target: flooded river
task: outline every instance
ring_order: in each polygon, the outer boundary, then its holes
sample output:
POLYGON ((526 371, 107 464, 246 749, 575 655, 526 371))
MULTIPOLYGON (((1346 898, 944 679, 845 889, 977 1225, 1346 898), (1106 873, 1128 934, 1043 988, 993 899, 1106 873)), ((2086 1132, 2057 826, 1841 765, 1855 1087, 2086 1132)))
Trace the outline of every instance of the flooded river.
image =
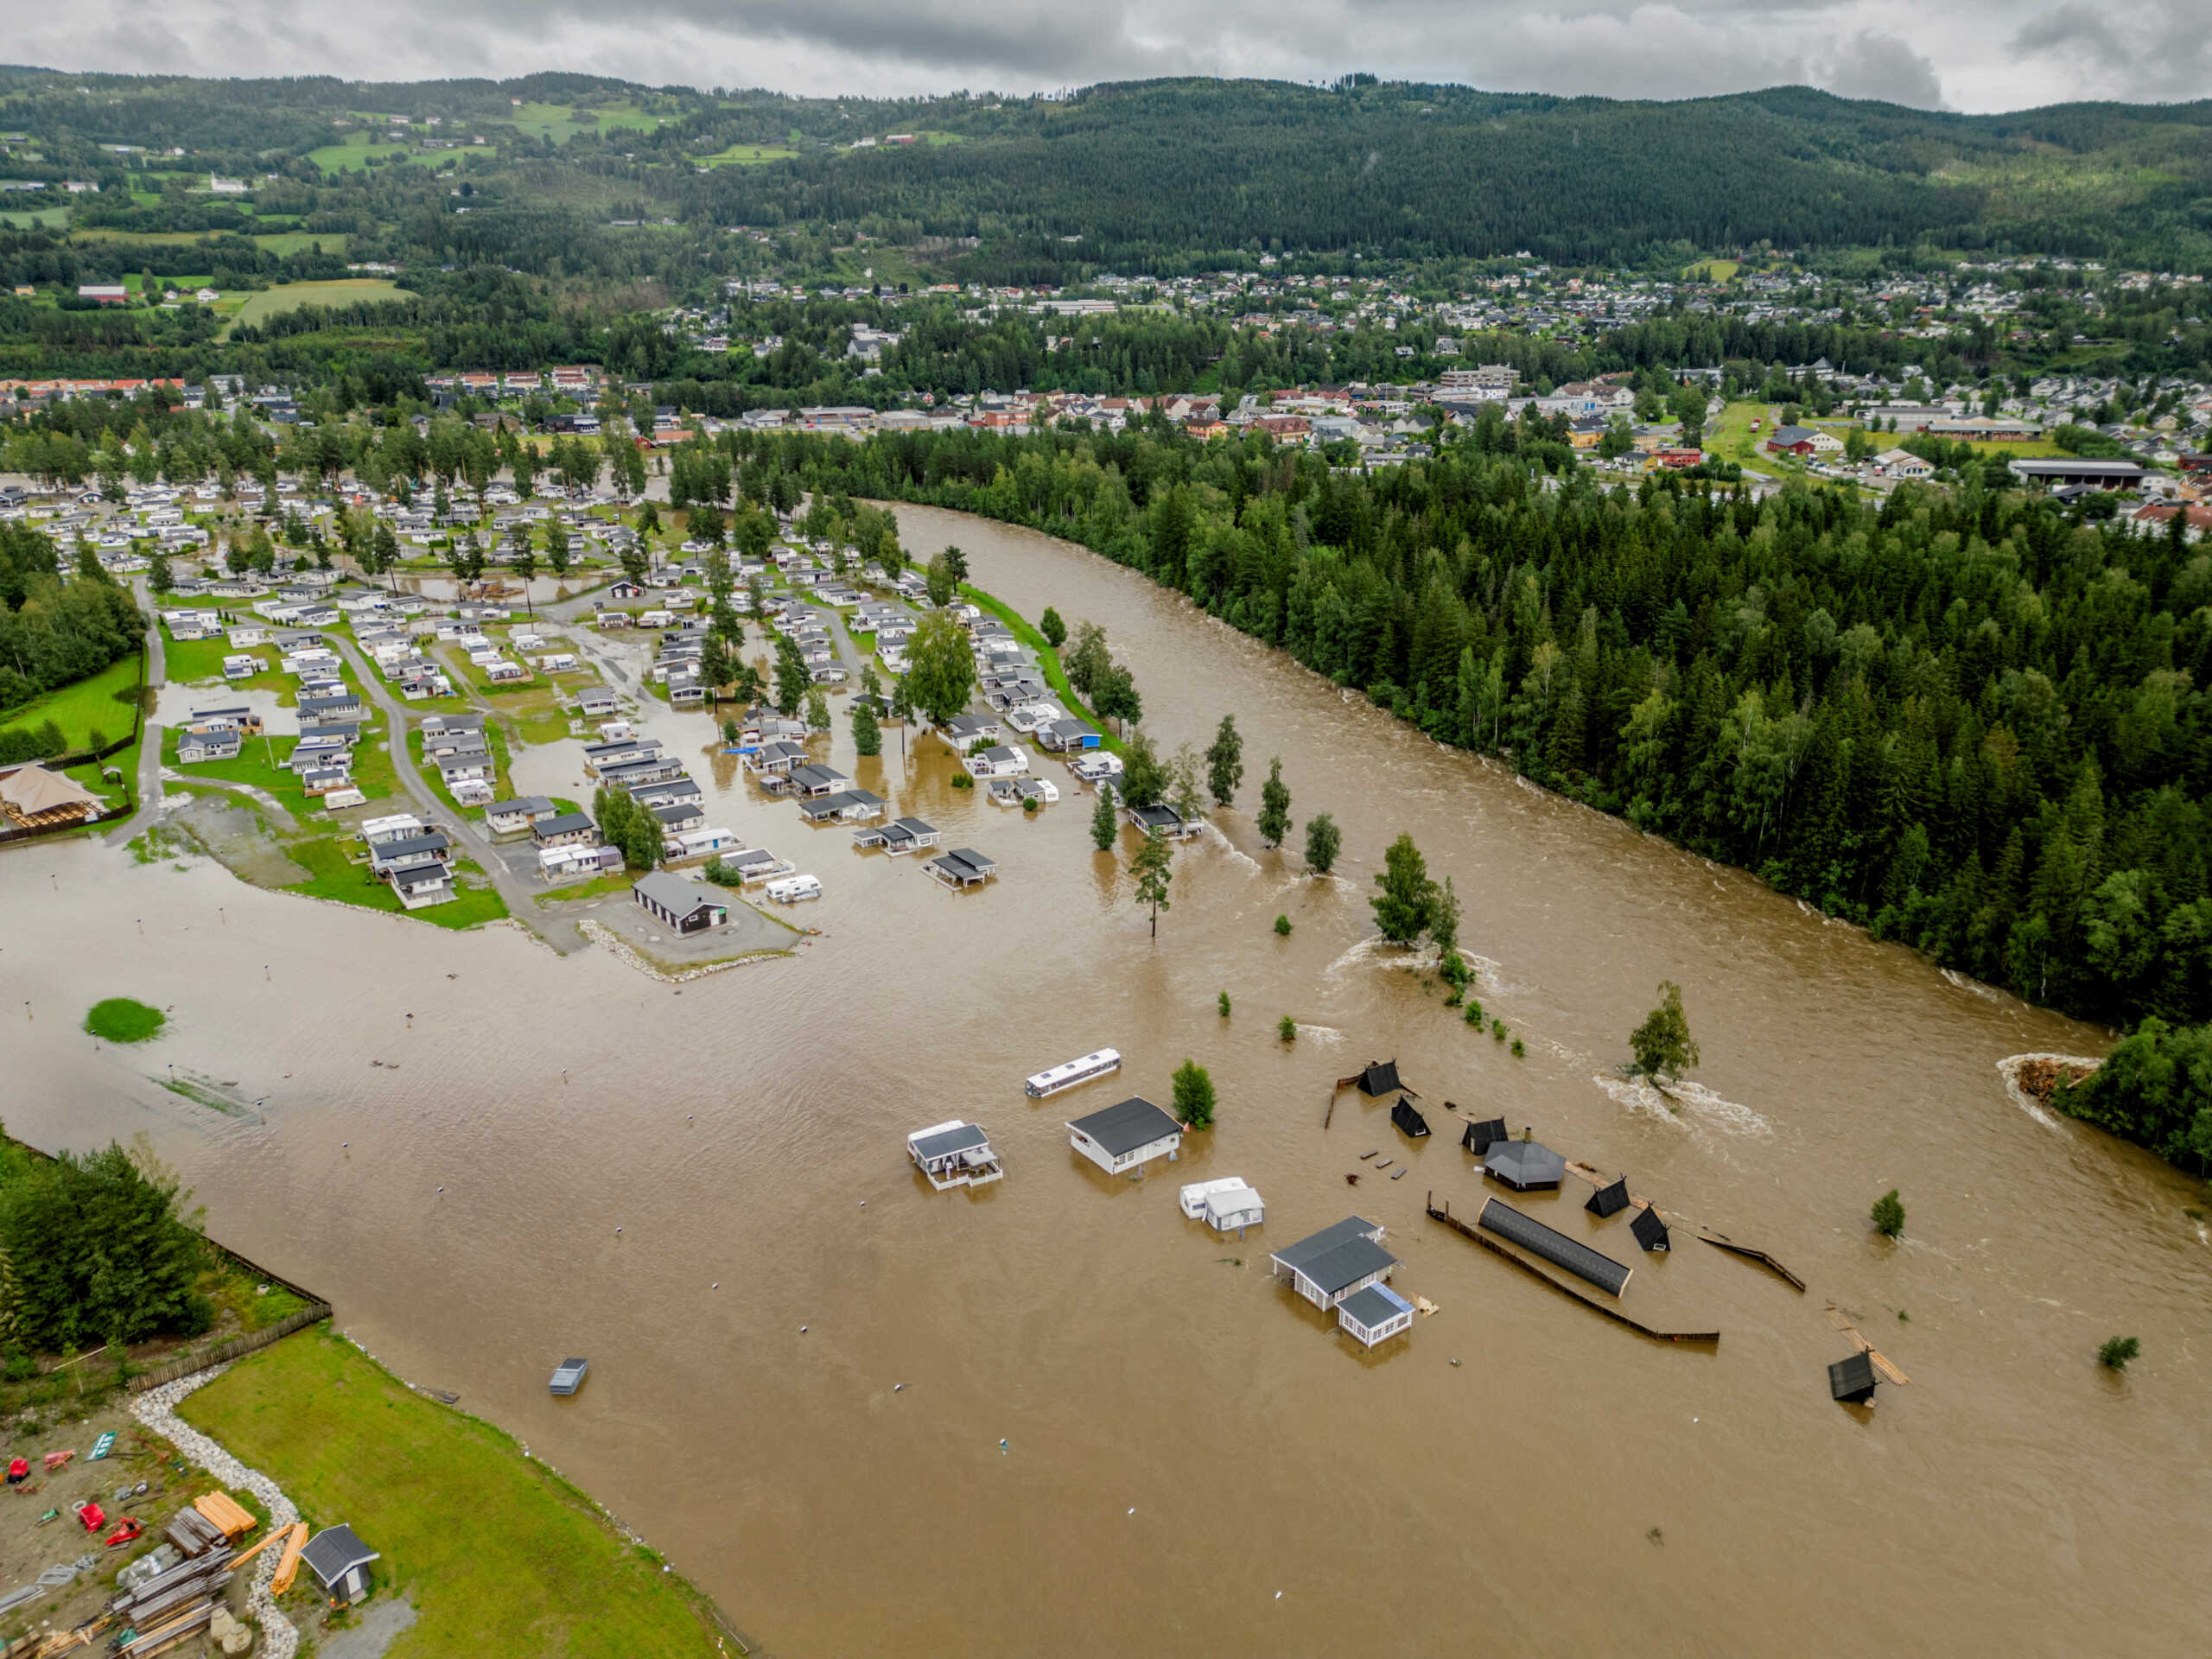
MULTIPOLYGON (((988 890, 957 896, 702 763, 710 817, 823 880, 798 954, 674 988, 595 950, 563 960, 510 929, 467 935, 247 889, 205 861, 181 871, 82 843, 0 860, 0 1059, 9 1128, 48 1147, 146 1133, 195 1187, 218 1236, 334 1300, 347 1328, 400 1373, 509 1427, 660 1548, 776 1652, 1719 1652, 2201 1651, 2212 1517, 2212 1250, 2182 1178, 2130 1148, 2009 1101, 1995 1062, 2019 1051, 2097 1052, 2100 1033, 1974 988, 1717 868, 1434 745, 1122 570, 1041 536, 901 509, 909 547, 963 546, 978 582, 1021 609, 1101 621, 1135 672, 1166 750, 1235 713, 1248 741, 1243 801, 1181 854, 1156 944, 1072 791, 1033 822, 951 788, 938 746, 855 762, 841 717, 834 760, 1002 867, 988 890), (1637 1268, 1623 1306, 1655 1325, 1720 1329, 1717 1350, 1675 1350, 1608 1323, 1422 1217, 1427 1192, 1471 1214, 1483 1197, 1446 1098, 1611 1170, 1669 1209, 1774 1252, 1808 1292, 1677 1234, 1671 1255, 1636 1254, 1618 1218, 1597 1241, 1637 1268), (1518 1060, 1369 939, 1370 876, 1400 830, 1457 882, 1484 1003, 1527 1040, 1518 1060), (1387 1226, 1400 1289, 1440 1309, 1370 1356, 1266 1276, 1266 1253, 1355 1211, 1387 1226), (1220 1125, 1141 1183, 1107 1180, 1069 1150, 1062 1120, 1137 1091, 1160 1101, 1186 1054, 1212 1068, 1220 1125), (1662 976, 1679 980, 1706 1062, 1677 1114, 1628 1096, 1612 1071, 1662 976), (976 1195, 930 1193, 904 1161, 908 1131, 955 1116, 988 1126, 1008 1179, 976 1195), (1327 809, 1345 830, 1338 880, 1261 849, 1249 816, 1277 753, 1300 819, 1327 809), (1910 1376, 1865 1414, 1830 1403, 1823 1368, 1851 1351, 1826 1313, 1833 1300, 1910 1376), (1333 1077, 1395 1054, 1439 1131, 1416 1145, 1349 1091, 1322 1127, 1333 1077), (1247 1242, 1214 1237, 1178 1214, 1176 1183, 1233 1173, 1262 1190, 1269 1218, 1247 1242), (175 1007, 173 1033, 142 1053, 99 1048, 75 1027, 90 1002, 118 994, 175 1007), (1035 1105, 1022 1076, 1107 1043, 1128 1058, 1122 1077, 1035 1105), (169 1061, 266 1100, 265 1122, 207 1111, 157 1086, 169 1061), (1870 1236, 1867 1205, 1895 1185, 1910 1211, 1900 1244, 1870 1236), (2120 1380, 2092 1359, 2109 1334, 2140 1335, 2145 1357, 2120 1380), (550 1401, 545 1376, 569 1353, 593 1359, 582 1395, 550 1401), (1412 1164, 1395 1183, 1359 1154, 1412 1164)), ((522 787, 575 795, 567 754, 525 761, 522 787)), ((686 754, 709 741, 705 718, 658 712, 651 723, 686 754)), ((1581 1185, 1523 1206, 1579 1233, 1581 1185)))

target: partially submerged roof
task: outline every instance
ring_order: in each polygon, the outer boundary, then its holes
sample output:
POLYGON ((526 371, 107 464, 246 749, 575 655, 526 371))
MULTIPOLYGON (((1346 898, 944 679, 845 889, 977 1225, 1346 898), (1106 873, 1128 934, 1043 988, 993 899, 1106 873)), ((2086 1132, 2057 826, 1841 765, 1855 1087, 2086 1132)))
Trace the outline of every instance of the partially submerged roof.
POLYGON ((1536 1142, 1508 1141, 1493 1145, 1485 1158, 1485 1173, 1521 1191, 1543 1186, 1557 1187, 1565 1173, 1564 1156, 1536 1142))
POLYGON ((1630 1230, 1637 1242, 1645 1252, 1670 1251, 1669 1230, 1655 1209, 1647 1206, 1637 1210, 1631 1217, 1630 1230))
POLYGON ((925 1160, 950 1156, 965 1151, 988 1147, 988 1135, 980 1125, 961 1124, 951 1128, 920 1134, 910 1139, 910 1145, 917 1156, 925 1160))
POLYGON ((1494 1119, 1468 1124, 1463 1135, 1462 1145, 1479 1156, 1485 1155, 1491 1146, 1508 1139, 1508 1132, 1503 1119, 1494 1119))
POLYGON ((1363 1287, 1338 1304, 1341 1313, 1360 1325, 1372 1329, 1402 1315, 1410 1314, 1414 1310, 1411 1304, 1384 1285, 1378 1284, 1363 1287))
POLYGON ((339 1523, 314 1535, 302 1549, 301 1557, 314 1571, 327 1591, 354 1568, 380 1559, 379 1553, 368 1549, 346 1523, 339 1523))
POLYGON ((1877 1376, 1870 1354, 1862 1351, 1828 1365, 1828 1377, 1832 1398, 1842 1402, 1862 1403, 1871 1399, 1877 1383, 1877 1376))
POLYGON ((1294 1266, 1294 1271, 1313 1284, 1324 1295, 1334 1295, 1351 1286, 1397 1265, 1398 1259, 1373 1239, 1363 1234, 1350 1238, 1294 1266))
POLYGON ((1363 1070, 1357 1085, 1363 1093, 1373 1097, 1399 1090, 1404 1087, 1399 1077, 1395 1059, 1389 1062, 1371 1063, 1363 1070))
POLYGON ((1477 1223, 1480 1228, 1494 1233, 1618 1297, 1630 1277, 1631 1269, 1575 1239, 1572 1239, 1497 1198, 1487 1199, 1477 1223))
POLYGON ((1586 1210, 1602 1218, 1610 1217, 1630 1205, 1630 1197, 1626 1179, 1623 1177, 1595 1192, 1585 1205, 1586 1210))
POLYGON ((1111 1156, 1122 1156, 1154 1142, 1182 1133, 1182 1127, 1169 1113, 1138 1096, 1067 1123, 1065 1127, 1089 1138, 1111 1156))
POLYGON ((1410 1138, 1423 1138, 1431 1135, 1431 1129, 1424 1117, 1408 1098, 1402 1096, 1392 1108, 1391 1117, 1394 1125, 1410 1138))

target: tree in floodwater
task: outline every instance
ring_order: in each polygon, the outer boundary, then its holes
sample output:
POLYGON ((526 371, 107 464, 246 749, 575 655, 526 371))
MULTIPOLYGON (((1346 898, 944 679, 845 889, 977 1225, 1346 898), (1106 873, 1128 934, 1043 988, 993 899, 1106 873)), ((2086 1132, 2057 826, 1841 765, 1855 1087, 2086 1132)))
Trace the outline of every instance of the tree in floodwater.
POLYGON ((905 678, 915 709, 941 727, 966 709, 976 683, 975 659, 967 632, 950 613, 939 611, 923 616, 910 642, 911 666, 905 678))
POLYGON ((776 664, 774 680, 776 706, 779 713, 788 717, 798 713, 810 683, 810 677, 795 642, 790 636, 779 636, 776 649, 776 664))
POLYGON ((831 719, 826 693, 819 687, 815 687, 807 693, 805 702, 807 725, 811 731, 828 731, 831 726, 831 719))
POLYGON ((1112 785, 1102 780, 1098 786, 1098 801, 1091 817, 1090 834, 1097 851, 1109 852, 1116 843, 1118 833, 1116 795, 1112 785))
POLYGON ((2114 1371, 2124 1370, 2127 1364, 2140 1355, 2140 1343, 2138 1338, 2114 1336, 2101 1344, 2096 1355, 2101 1364, 2114 1371))
POLYGON ((1428 936, 1440 952, 1440 974, 1456 992, 1463 988, 1471 975, 1459 950, 1459 932, 1462 910, 1452 879, 1447 876, 1440 887, 1431 885, 1431 909, 1427 926, 1428 936))
POLYGON ((1282 782, 1281 757, 1271 759, 1269 776, 1262 785, 1261 809, 1255 817, 1255 825, 1268 849, 1279 848, 1289 831, 1291 796, 1287 785, 1282 782))
POLYGON ((1189 1128, 1199 1131, 1210 1128, 1213 1123, 1217 1102, 1216 1092, 1208 1071, 1187 1058, 1172 1076, 1173 1114, 1189 1128))
POLYGON ((1205 753, 1209 791, 1217 804, 1224 808, 1231 804, 1243 774, 1243 744, 1232 715, 1224 715, 1213 741, 1205 753))
POLYGON ((1130 872, 1135 880, 1135 903, 1150 907, 1151 935, 1156 939, 1158 914, 1172 908, 1168 896, 1173 877, 1172 864, 1174 849, 1157 827, 1150 830, 1130 860, 1130 872))
POLYGON ((1905 1213, 1898 1190, 1893 1188, 1875 1201, 1870 1211, 1870 1218, 1875 1230, 1885 1237, 1895 1238, 1901 1234, 1905 1220, 1905 1213))
POLYGON ((1067 626, 1054 607, 1047 607, 1039 620, 1039 629, 1043 637, 1057 651, 1068 637, 1067 626))
POLYGON ((1314 874, 1326 876, 1331 873, 1341 849, 1341 832, 1331 814, 1324 812, 1309 820, 1306 829, 1305 861, 1314 874))
POLYGON ((880 755, 882 745, 880 727, 872 702, 864 697, 855 701, 852 709, 852 727, 856 754, 866 757, 880 755))
POLYGON ((1700 1051, 1688 1027, 1679 984, 1664 980, 1658 986, 1662 1001, 1631 1033, 1631 1073, 1647 1077, 1663 1090, 1668 1079, 1679 1081, 1681 1073, 1700 1065, 1700 1051))
POLYGON ((1425 861, 1408 833, 1402 833, 1386 851, 1385 868, 1373 878, 1380 892, 1370 900, 1375 918, 1384 940, 1402 945, 1413 944, 1428 926, 1434 909, 1434 885, 1427 875, 1425 861))

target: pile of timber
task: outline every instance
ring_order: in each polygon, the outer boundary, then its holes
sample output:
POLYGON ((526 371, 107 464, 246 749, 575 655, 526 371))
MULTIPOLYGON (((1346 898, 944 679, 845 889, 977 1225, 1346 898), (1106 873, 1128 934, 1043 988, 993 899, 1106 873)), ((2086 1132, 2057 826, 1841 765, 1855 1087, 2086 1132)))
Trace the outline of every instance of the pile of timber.
POLYGON ((254 1516, 225 1492, 217 1490, 195 1499, 192 1509, 200 1517, 216 1528, 226 1541, 234 1543, 259 1524, 254 1516))
MULTIPOLYGON (((213 1546, 202 1546, 201 1553, 159 1574, 108 1604, 111 1618, 138 1633, 117 1650, 126 1659, 149 1659, 202 1630, 213 1618, 220 1595, 232 1579, 232 1550, 220 1540, 213 1546)), ((179 1514, 200 1518, 188 1509, 179 1514)), ((169 1536, 176 1536, 174 1522, 169 1536)))
POLYGON ((165 1529, 165 1536, 187 1559, 196 1560, 216 1549, 227 1548, 232 1540, 226 1531, 194 1505, 181 1509, 165 1529))

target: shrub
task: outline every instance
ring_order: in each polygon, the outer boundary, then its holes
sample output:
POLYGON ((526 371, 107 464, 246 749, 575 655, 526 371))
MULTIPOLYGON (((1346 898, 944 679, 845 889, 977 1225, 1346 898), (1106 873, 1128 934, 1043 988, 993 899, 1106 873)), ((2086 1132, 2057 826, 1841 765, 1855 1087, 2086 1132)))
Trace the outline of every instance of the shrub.
POLYGON ((1905 1220, 1905 1212, 1897 1189, 1892 1189, 1874 1202, 1870 1211, 1870 1217, 1875 1230, 1885 1237, 1895 1238, 1900 1235, 1905 1220))
POLYGON ((950 786, 956 790, 973 790, 975 784, 973 777, 963 772, 953 774, 950 779, 950 786))
POLYGON ((2114 1336, 2106 1340, 2099 1348, 2097 1357, 2101 1364, 2115 1371, 2124 1370, 2127 1364, 2139 1355, 2140 1348, 2139 1339, 2136 1338, 2114 1336))
POLYGON ((1278 937, 1288 937, 1293 931, 1293 925, 1286 914, 1279 914, 1274 924, 1274 931, 1278 937))
POLYGON ((1466 1004, 1463 1015, 1465 1023, 1478 1029, 1484 1025, 1485 1017, 1484 1008, 1478 1001, 1471 1000, 1466 1004))
POLYGON ((1231 1011, 1231 1000, 1225 989, 1217 994, 1217 1008, 1219 1015, 1224 1019, 1230 1017, 1231 1011))
POLYGON ((1525 1058, 1525 1046, 1522 1039, 1516 1035, 1511 1039, 1510 1051, 1515 1058, 1525 1058))
POLYGON ((1502 1042, 1506 1039, 1507 1029, 1502 1020, 1493 1018, 1491 1022, 1491 1033, 1495 1040, 1502 1042))
POLYGON ((1297 1032, 1297 1023, 1294 1016, 1286 1014, 1278 1023, 1278 1033, 1281 1040, 1287 1043, 1295 1041, 1297 1032))

